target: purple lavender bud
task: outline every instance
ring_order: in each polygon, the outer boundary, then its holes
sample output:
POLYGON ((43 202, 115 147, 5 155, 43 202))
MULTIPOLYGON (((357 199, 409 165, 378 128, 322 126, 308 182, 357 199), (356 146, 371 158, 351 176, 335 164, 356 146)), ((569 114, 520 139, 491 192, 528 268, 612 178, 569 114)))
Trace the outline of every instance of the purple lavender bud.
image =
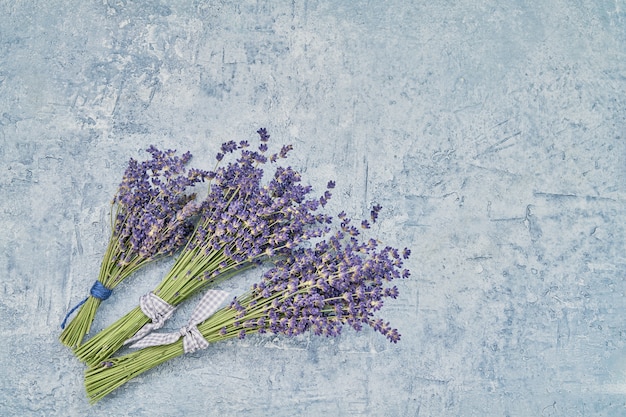
POLYGON ((188 152, 179 157, 173 150, 161 151, 152 145, 147 151, 152 155, 152 159, 140 163, 131 158, 117 194, 114 200, 118 205, 118 213, 115 219, 114 233, 118 240, 120 249, 119 266, 125 266, 138 261, 134 258, 149 260, 172 252, 185 243, 193 228, 189 219, 197 211, 193 201, 196 195, 185 195, 184 190, 205 179, 207 174, 202 170, 191 169, 185 174, 185 165, 192 155, 188 152))
POLYGON ((268 141, 270 136, 267 132, 266 128, 261 128, 256 132, 259 134, 261 142, 266 142, 268 141))
POLYGON ((379 213, 382 208, 383 207, 377 204, 372 208, 372 209, 370 213, 371 219, 374 224, 377 220, 379 213))
POLYGON ((225 154, 230 153, 231 153, 238 148, 236 142, 231 140, 231 141, 226 142, 221 145, 221 152, 225 154))
POLYGON ((391 342, 396 343, 400 340, 401 336, 396 329, 392 329, 387 335, 388 338, 391 342))
POLYGON ((290 151, 293 149, 292 145, 286 145, 282 147, 280 152, 279 155, 280 158, 286 158, 289 151, 290 151))
POLYGON ((390 288, 386 288, 384 291, 384 296, 386 297, 390 297, 394 299, 398 297, 399 293, 397 287, 393 286, 395 287, 390 288))

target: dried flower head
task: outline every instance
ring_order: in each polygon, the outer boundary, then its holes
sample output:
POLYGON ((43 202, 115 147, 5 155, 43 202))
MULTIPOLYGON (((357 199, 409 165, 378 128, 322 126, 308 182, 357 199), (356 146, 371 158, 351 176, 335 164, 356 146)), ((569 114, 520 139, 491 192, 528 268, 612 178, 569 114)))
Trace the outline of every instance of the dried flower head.
MULTIPOLYGON (((313 247, 294 250, 265 274, 261 282, 254 285, 251 292, 240 299, 236 298, 231 304, 236 321, 231 324, 232 328, 222 329, 222 335, 237 333, 240 337, 241 333, 270 332, 292 336, 310 330, 318 335, 337 336, 346 323, 358 331, 366 324, 396 343, 400 338, 398 331, 379 318, 374 318, 374 313, 382 308, 385 298, 398 296, 398 288, 385 286, 394 279, 407 278, 410 274, 408 270, 403 268, 403 262, 397 249, 390 247, 379 247, 378 242, 372 239, 363 242, 340 229, 329 238, 319 242, 313 247)), ((342 214, 341 222, 344 227, 351 221, 342 214)), ((403 255, 406 260, 410 251, 404 248, 403 255)))
MULTIPOLYGON (((229 142, 223 143, 217 157, 223 162, 214 170, 203 175, 211 181, 208 196, 199 205, 199 220, 187 246, 181 253, 170 271, 153 292, 170 305, 177 305, 207 285, 268 259, 286 256, 304 241, 321 237, 327 230, 326 224, 331 220, 323 214, 316 212, 319 207, 319 198, 309 198, 312 188, 303 184, 300 174, 291 167, 277 165, 270 176, 265 175, 268 158, 260 151, 252 150, 247 142, 229 142)), ((120 327, 115 323, 96 336, 76 351, 77 357, 91 365, 107 358, 118 349, 124 341, 131 337, 149 320, 139 312, 131 312, 133 320, 125 316, 120 321, 120 327)), ((258 129, 261 145, 267 146, 269 136, 265 129, 258 129)), ((290 146, 285 146, 277 155, 276 159, 286 157, 290 146)), ((144 234, 149 235, 150 228, 144 234)))
POLYGON ((195 202, 195 194, 185 194, 186 189, 207 178, 208 172, 192 168, 186 173, 185 167, 192 155, 188 152, 178 157, 173 150, 160 151, 152 145, 147 151, 152 155, 152 159, 140 163, 133 159, 130 160, 117 194, 113 200, 118 206, 114 227, 114 235, 117 239, 120 251, 124 255, 117 261, 121 266, 142 260, 150 260, 160 256, 170 254, 184 244, 193 230, 194 222, 190 219, 198 212, 200 205, 195 202))
POLYGON ((186 171, 185 167, 191 158, 189 151, 179 157, 174 150, 161 151, 153 146, 146 150, 152 155, 151 159, 141 162, 131 158, 113 201, 116 211, 113 219, 112 232, 96 283, 88 296, 69 312, 62 325, 63 331, 60 337, 62 343, 71 347, 77 347, 89 330, 100 302, 108 297, 112 289, 138 269, 157 258, 168 255, 186 244, 194 228, 194 218, 201 206, 195 202, 195 194, 186 194, 187 189, 207 178, 207 172, 192 168, 186 171), (66 328, 65 323, 74 310, 81 308, 66 328))
MULTIPOLYGON (((309 248, 296 248, 283 253, 283 257, 244 295, 234 298, 228 307, 223 308, 207 319, 197 325, 197 329, 209 343, 236 338, 242 339, 251 334, 268 332, 288 336, 294 336, 310 330, 318 335, 337 336, 347 324, 358 331, 366 325, 385 336, 389 341, 395 343, 400 340, 400 334, 387 322, 375 315, 383 306, 384 299, 398 297, 398 287, 387 285, 395 279, 409 277, 409 271, 403 268, 403 259, 407 259, 410 253, 409 249, 404 249, 401 256, 397 249, 390 247, 381 247, 374 238, 364 242, 345 232, 344 228, 350 229, 350 219, 342 212, 340 216, 341 228, 332 235, 309 248)), ((179 340, 167 345, 153 346, 133 352, 127 355, 110 359, 112 365, 102 364, 89 370, 86 375, 85 384, 90 401, 96 402, 126 382, 153 367, 184 353, 183 341, 179 340)))

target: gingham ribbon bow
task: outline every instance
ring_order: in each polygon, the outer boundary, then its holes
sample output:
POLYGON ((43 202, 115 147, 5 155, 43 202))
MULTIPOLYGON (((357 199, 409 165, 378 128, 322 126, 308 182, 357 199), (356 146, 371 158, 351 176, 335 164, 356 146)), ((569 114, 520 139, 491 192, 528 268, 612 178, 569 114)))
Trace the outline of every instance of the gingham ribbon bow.
POLYGON ((166 320, 170 318, 176 308, 159 297, 152 292, 140 296, 139 305, 141 310, 152 322, 145 325, 131 338, 125 341, 124 345, 135 342, 150 333, 154 330, 159 329, 164 325, 166 320))
POLYGON ((168 333, 151 333, 130 346, 132 348, 143 348, 153 346, 167 345, 175 342, 181 337, 183 337, 183 347, 185 353, 191 353, 201 349, 205 349, 209 344, 199 331, 197 325, 209 318, 218 308, 228 295, 227 292, 216 290, 209 290, 202 298, 194 310, 187 325, 181 328, 178 332, 168 333))

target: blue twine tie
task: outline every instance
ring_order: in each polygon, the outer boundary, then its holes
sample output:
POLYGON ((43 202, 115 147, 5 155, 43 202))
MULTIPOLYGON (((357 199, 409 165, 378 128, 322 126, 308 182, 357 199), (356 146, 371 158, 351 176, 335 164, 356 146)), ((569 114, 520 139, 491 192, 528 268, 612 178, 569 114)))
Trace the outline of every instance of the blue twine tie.
MULTIPOLYGON (((98 279, 93 285, 90 290, 90 295, 103 301, 109 298, 113 290, 106 288, 98 279)), ((67 313, 61 325, 61 329, 65 328, 67 321, 74 311, 81 307, 88 299, 87 297, 80 302, 67 313)))
POLYGON ((113 291, 112 290, 105 287, 101 282, 97 280, 93 285, 90 290, 90 295, 103 301, 109 298, 113 291))

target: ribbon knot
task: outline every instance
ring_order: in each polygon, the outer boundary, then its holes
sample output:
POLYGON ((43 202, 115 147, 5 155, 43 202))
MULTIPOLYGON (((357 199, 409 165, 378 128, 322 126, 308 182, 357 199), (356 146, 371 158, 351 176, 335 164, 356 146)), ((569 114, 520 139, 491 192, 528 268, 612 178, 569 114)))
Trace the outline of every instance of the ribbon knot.
POLYGON ((168 333, 157 333, 145 334, 138 338, 139 333, 131 339, 127 340, 124 344, 133 343, 130 348, 143 348, 152 346, 167 345, 175 342, 183 337, 183 348, 185 353, 192 353, 198 350, 207 348, 209 344, 198 329, 197 325, 209 318, 218 308, 228 295, 226 291, 213 290, 209 290, 202 298, 194 310, 188 323, 176 332, 168 333))
POLYGON ((180 337, 184 337, 188 334, 191 334, 191 329, 186 326, 183 326, 179 331, 179 335, 180 337))
POLYGON ((132 337, 124 342, 124 345, 134 342, 143 338, 154 330, 160 329, 164 325, 166 320, 169 319, 176 309, 176 307, 172 306, 152 292, 150 292, 141 296, 139 302, 140 310, 152 321, 145 325, 132 337))
POLYGON ((188 326, 183 327, 179 333, 182 338, 183 336, 183 347, 185 353, 192 353, 198 350, 207 348, 209 344, 199 331, 196 325, 188 326))

